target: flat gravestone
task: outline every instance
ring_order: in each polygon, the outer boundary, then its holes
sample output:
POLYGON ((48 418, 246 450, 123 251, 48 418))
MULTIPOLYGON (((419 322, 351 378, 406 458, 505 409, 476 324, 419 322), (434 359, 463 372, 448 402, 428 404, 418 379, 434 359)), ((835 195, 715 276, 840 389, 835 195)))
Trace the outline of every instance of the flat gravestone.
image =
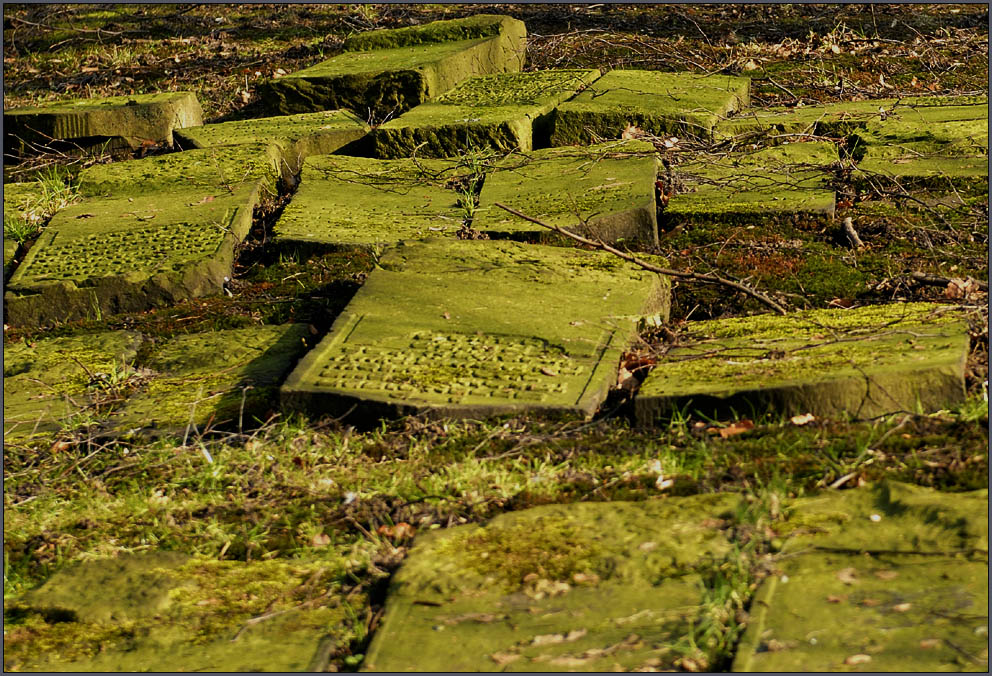
POLYGON ((473 671, 624 671, 670 669, 680 653, 673 647, 688 634, 701 615, 702 583, 694 568, 712 558, 723 558, 732 546, 718 526, 739 505, 739 498, 726 493, 635 503, 615 502, 544 506, 498 516, 484 526, 468 525, 421 535, 391 583, 382 622, 370 645, 361 670, 446 672, 473 671))
POLYGON ((144 310, 189 298, 220 292, 226 277, 231 275, 235 246, 247 236, 258 194, 257 184, 245 183, 231 193, 208 186, 202 189, 192 187, 126 197, 93 198, 58 212, 11 277, 4 296, 9 323, 14 326, 45 325, 82 318, 100 318, 107 314, 144 310))
POLYGON ((859 159, 853 177, 856 183, 863 185, 877 183, 877 176, 893 180, 906 187, 925 187, 947 190, 957 187, 988 192, 988 102, 972 104, 969 96, 962 105, 915 105, 897 106, 888 114, 869 122, 864 131, 858 133, 853 152, 859 159))
POLYGON ((530 150, 537 146, 547 146, 550 139, 550 119, 556 105, 571 97, 599 76, 599 70, 548 70, 523 73, 508 73, 473 77, 463 81, 454 88, 431 102, 422 104, 376 128, 371 138, 373 155, 382 158, 408 157, 414 154, 429 157, 450 157, 462 155, 467 149, 530 150))
POLYGON ((872 120, 877 119, 898 103, 898 99, 879 99, 862 101, 846 101, 838 103, 793 107, 777 106, 765 108, 749 108, 740 110, 733 117, 719 122, 714 129, 714 137, 720 139, 766 131, 771 135, 794 135, 843 136, 862 129, 872 120))
POLYGON ((92 379, 112 373, 125 371, 135 358, 141 339, 135 334, 124 332, 109 332, 103 334, 45 339, 32 342, 12 342, 4 346, 4 379, 3 384, 4 442, 25 439, 37 433, 50 433, 63 428, 74 428, 103 414, 94 404, 99 394, 98 382, 92 379))
POLYGON ((751 603, 750 620, 733 664, 733 671, 784 672, 838 671, 909 672, 988 671, 988 490, 950 494, 891 482, 884 485, 823 494, 794 501, 785 530, 792 528, 774 573, 765 579, 751 603))
POLYGON ((4 648, 4 671, 133 672, 192 672, 201 671, 254 672, 324 671, 328 666, 329 656, 342 637, 350 609, 345 606, 332 607, 320 597, 337 576, 345 574, 334 558, 303 558, 248 562, 198 558, 165 551, 94 559, 65 567, 38 589, 17 598, 5 599, 5 612, 30 617, 29 631, 8 622, 4 648))
POLYGON ((281 246, 314 245, 331 248, 372 248, 401 240, 445 235, 452 236, 458 231, 466 215, 455 190, 447 187, 468 171, 452 160, 380 160, 339 156, 310 157, 304 162, 299 189, 274 226, 274 242, 281 246))
POLYGON ((13 109, 4 111, 5 148, 22 154, 31 151, 32 147, 49 146, 53 141, 68 140, 90 141, 99 138, 122 138, 134 149, 144 141, 172 145, 174 129, 202 124, 202 112, 196 96, 191 92, 170 92, 166 93, 142 94, 54 102, 35 107, 13 109))
POLYGON ((835 144, 826 142, 784 144, 760 150, 707 157, 673 168, 668 181, 671 196, 662 215, 666 230, 684 223, 718 221, 722 223, 733 222, 767 223, 773 218, 792 217, 820 218, 833 216, 835 208, 835 193, 830 185, 832 165, 839 160, 835 144))
POLYGON ((654 134, 673 134, 709 137, 716 123, 731 113, 748 105, 750 78, 632 70, 615 70, 606 74, 573 99, 558 106, 555 116, 551 144, 556 146, 581 144, 619 138, 629 125, 654 134))
POLYGON ((694 323, 682 346, 672 349, 646 378, 634 402, 639 424, 650 424, 685 409, 724 416, 730 412, 753 417, 769 410, 787 415, 812 413, 818 416, 849 416, 862 419, 900 412, 925 412, 947 407, 964 400, 964 367, 970 345, 965 324, 934 305, 920 303, 866 307, 849 310, 812 310, 785 316, 764 315, 694 323))
POLYGON ((508 17, 481 14, 463 19, 434 22, 426 25, 361 34, 345 41, 345 53, 311 67, 265 83, 260 89, 261 95, 271 109, 279 114, 301 113, 346 108, 362 115, 399 114, 410 108, 435 98, 469 76, 520 71, 524 60, 526 30, 523 22, 508 17))
POLYGON ((278 180, 290 172, 277 145, 269 141, 226 147, 214 147, 91 166, 81 171, 79 177, 79 192, 85 196, 132 197, 188 189, 198 189, 217 196, 234 192, 250 185, 259 186, 264 194, 275 194, 278 180))
POLYGON ((365 136, 369 130, 368 125, 348 110, 332 110, 313 113, 234 121, 187 128, 175 133, 176 143, 185 150, 275 142, 282 153, 282 159, 293 173, 297 172, 306 156, 329 154, 365 136))
POLYGON ((281 389, 284 406, 316 415, 354 413, 356 418, 375 418, 419 412, 460 417, 528 411, 549 416, 591 416, 615 381, 619 357, 634 334, 635 318, 645 312, 668 313, 668 287, 665 279, 634 269, 614 257, 584 251, 511 242, 430 240, 402 245, 388 252, 321 343, 305 356, 281 389))
POLYGON ((500 203, 543 222, 606 241, 634 240, 649 244, 657 244, 657 228, 655 184, 657 178, 658 162, 652 144, 630 140, 580 148, 552 148, 525 154, 514 154, 499 163, 494 171, 486 177, 480 196, 479 208, 472 223, 474 229, 496 235, 507 235, 552 240, 558 237, 550 231, 495 206, 500 203))
POLYGON ((201 431, 207 426, 251 425, 276 403, 279 384, 306 348, 310 333, 307 325, 294 324, 283 326, 254 327, 177 336, 155 349, 142 363, 148 382, 111 417, 110 424, 119 431, 149 431, 174 432, 190 426, 201 431))

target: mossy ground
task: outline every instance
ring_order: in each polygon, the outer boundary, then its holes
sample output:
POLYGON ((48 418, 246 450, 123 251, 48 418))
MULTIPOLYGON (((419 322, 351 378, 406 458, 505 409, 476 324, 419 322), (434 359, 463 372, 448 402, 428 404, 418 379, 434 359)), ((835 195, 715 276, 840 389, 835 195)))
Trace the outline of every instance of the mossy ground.
MULTIPOLYGON (((336 639, 328 665, 339 670, 355 669, 380 618, 385 580, 405 556, 409 532, 476 521, 537 505, 736 491, 751 507, 727 528, 745 556, 740 567, 728 558, 704 577, 713 618, 720 616, 734 590, 748 590, 755 576, 751 566, 776 545, 765 528, 791 497, 890 478, 955 493, 988 485, 987 323, 985 295, 914 281, 910 271, 948 278, 987 278, 988 196, 887 186, 867 190, 840 173, 837 218, 706 224, 664 232, 658 251, 673 265, 745 278, 796 309, 907 300, 933 300, 966 307, 973 320, 968 402, 952 411, 860 422, 817 420, 801 426, 772 416, 756 420, 753 430, 722 435, 735 421, 677 417, 661 430, 633 430, 619 395, 593 423, 546 423, 517 418, 463 422, 403 420, 362 432, 331 421, 277 419, 259 429, 142 443, 69 434, 5 447, 5 668, 41 666, 53 647, 80 655, 119 643, 123 629, 103 630, 16 613, 13 600, 71 562, 125 552, 165 549, 191 554, 203 595, 182 606, 189 636, 224 636, 278 597, 277 609, 307 601, 292 570, 326 568, 332 580, 322 627, 336 639), (845 246, 836 227, 848 215, 867 246, 857 252, 845 246), (272 579, 275 583, 256 599, 242 598, 232 589, 272 579), (659 490, 659 473, 674 483, 659 490)), ((751 106, 987 92, 987 6, 931 6, 597 6, 529 5, 504 8, 526 22, 530 35, 528 68, 633 68, 712 71, 751 76, 751 106)), ((217 7, 206 5, 4 5, 5 108, 79 96, 196 89, 208 122, 262 116, 255 86, 281 69, 292 72, 335 56, 349 33, 474 14, 478 8, 458 5, 326 5, 217 7)), ((279 257, 267 244, 273 218, 262 208, 227 293, 166 308, 62 324, 44 336, 72 336, 126 328, 158 338, 260 324, 310 323, 317 338, 326 331, 376 263, 373 251, 279 257)), ((714 287, 677 283, 672 318, 676 322, 744 314, 760 307, 714 287)), ((711 668, 728 668, 736 630, 725 620, 712 620, 695 637, 721 638, 708 649, 711 668)), ((54 163, 77 171, 99 157, 43 157, 5 168, 5 175, 33 179, 36 168, 54 163)), ((665 331, 646 332, 641 364, 666 348, 665 331)), ((4 344, 41 337, 36 329, 7 329, 4 344)))

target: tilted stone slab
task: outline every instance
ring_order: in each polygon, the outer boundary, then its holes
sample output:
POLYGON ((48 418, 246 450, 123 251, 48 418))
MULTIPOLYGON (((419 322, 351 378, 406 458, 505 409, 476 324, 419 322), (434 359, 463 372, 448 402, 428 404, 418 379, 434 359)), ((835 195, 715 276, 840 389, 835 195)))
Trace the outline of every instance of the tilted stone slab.
POLYGON ((665 178, 672 193, 662 217, 666 230, 686 222, 720 221, 769 223, 770 217, 796 216, 819 218, 832 216, 835 209, 835 193, 830 184, 832 165, 839 160, 835 144, 826 142, 792 143, 754 151, 715 156, 673 168, 669 177, 665 178))
POLYGON ((304 159, 311 155, 329 154, 365 136, 370 129, 367 123, 348 110, 334 110, 314 113, 232 121, 189 128, 175 132, 176 143, 184 149, 213 148, 235 145, 276 143, 281 151, 283 161, 293 173, 298 171, 304 159))
POLYGON ((305 161, 298 190, 274 226, 274 244, 281 246, 315 245, 330 248, 370 248, 403 240, 456 234, 465 217, 465 211, 458 203, 458 194, 447 186, 469 171, 452 160, 380 160, 339 156, 312 157, 305 161))
POLYGON ((657 244, 657 219, 655 185, 659 164, 652 144, 636 141, 601 144, 582 148, 553 148, 520 155, 511 155, 486 177, 480 196, 480 203, 472 224, 473 228, 488 233, 551 240, 559 237, 550 231, 495 206, 500 203, 543 222, 607 241, 624 239, 657 244))
POLYGON ((550 138, 550 118, 556 105, 572 96, 599 76, 599 70, 553 70, 480 76, 467 79, 433 102, 421 104, 399 117, 377 127, 371 137, 371 154, 383 158, 407 157, 413 155, 432 157, 449 157, 462 155, 469 149, 525 150, 548 145, 550 138))
POLYGON ((264 142, 225 147, 217 147, 179 152, 88 167, 79 173, 79 192, 85 196, 109 196, 114 197, 148 195, 178 190, 195 189, 218 195, 241 190, 249 186, 262 188, 261 194, 275 194, 279 178, 291 173, 276 143, 264 142))
POLYGON ((185 299, 220 292, 224 282, 231 274, 235 245, 246 237, 251 225, 252 211, 257 201, 258 187, 248 182, 229 194, 226 190, 187 188, 130 197, 93 198, 58 212, 11 277, 4 299, 10 325, 20 326, 52 323, 129 311, 139 311, 185 299))
POLYGON ((484 526, 470 525, 419 535, 411 552, 391 582, 384 615, 362 665, 362 671, 586 671, 594 672, 671 669, 678 654, 673 648, 700 618, 702 584, 693 567, 727 555, 732 545, 717 525, 740 504, 737 496, 718 494, 635 503, 617 502, 544 506, 498 516, 484 526))
POLYGON ((672 348, 647 377, 634 401, 638 423, 647 425, 683 410, 725 415, 733 411, 741 415, 754 416, 769 411, 788 415, 812 413, 818 416, 850 416, 863 419, 900 412, 932 411, 964 401, 964 367, 970 345, 965 324, 937 306, 923 303, 867 307, 849 310, 817 310, 800 312, 786 316, 770 315, 697 322, 681 347, 672 348))
POLYGON ((577 96, 557 108, 551 142, 555 146, 580 144, 619 138, 628 125, 656 134, 670 134, 709 137, 716 123, 731 113, 748 105, 750 79, 718 75, 703 76, 691 73, 666 73, 654 71, 616 70, 606 74, 577 96))
POLYGON ((100 399, 99 382, 92 382, 92 378, 125 370, 133 361, 141 342, 140 335, 126 332, 110 332, 101 334, 45 339, 29 342, 15 342, 4 345, 4 379, 3 384, 4 442, 27 438, 37 433, 50 433, 65 427, 70 429, 99 417, 101 413, 93 404, 100 399))
POLYGON ((948 190, 953 186, 988 192, 988 103, 930 106, 897 106, 889 114, 869 122, 864 131, 857 133, 852 153, 859 159, 852 178, 863 186, 878 182, 876 176, 897 181, 905 187, 926 187, 948 190))
POLYGON ((765 579, 751 603, 750 619, 733 664, 733 671, 778 672, 843 671, 906 672, 987 671, 988 627, 988 490, 950 494, 894 483, 840 492, 831 491, 793 502, 784 530, 791 530, 774 574, 765 579))
POLYGON ((145 140, 172 145, 174 129, 202 124, 202 111, 195 95, 191 92, 165 92, 52 102, 40 106, 14 109, 4 111, 5 149, 20 153, 30 152, 32 146, 47 146, 54 140, 94 140, 98 138, 122 138, 135 149, 145 140))
POLYGON ((399 114, 419 104, 432 100, 466 78, 472 76, 521 70, 524 60, 526 30, 523 23, 510 17, 491 15, 477 15, 466 19, 443 21, 410 28, 374 32, 345 41, 346 52, 314 66, 265 83, 260 89, 261 97, 274 112, 285 114, 347 108, 361 115, 399 114))
POLYGON ((177 336, 157 348, 141 364, 147 372, 148 383, 110 418, 109 424, 119 431, 180 432, 190 424, 200 431, 208 427, 229 427, 253 424, 277 403, 278 386, 306 348, 310 333, 307 325, 253 327, 177 336))
POLYGON ((619 358, 634 333, 635 317, 645 312, 668 313, 668 281, 640 270, 631 270, 615 257, 578 250, 510 242, 431 240, 404 244, 388 252, 321 343, 303 358, 282 389, 283 406, 315 415, 354 412, 356 418, 368 419, 419 412, 440 416, 477 416, 525 411, 552 416, 590 416, 615 381, 619 358))

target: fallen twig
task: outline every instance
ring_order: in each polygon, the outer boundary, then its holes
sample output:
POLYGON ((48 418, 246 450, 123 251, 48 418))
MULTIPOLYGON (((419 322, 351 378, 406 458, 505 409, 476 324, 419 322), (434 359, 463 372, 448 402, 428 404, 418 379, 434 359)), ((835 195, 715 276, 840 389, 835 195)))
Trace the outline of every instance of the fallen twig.
POLYGON ((727 286, 743 293, 759 301, 781 315, 788 314, 784 308, 766 295, 746 285, 719 277, 715 275, 686 272, 660 267, 642 260, 628 253, 619 250, 599 240, 592 240, 555 225, 550 225, 495 201, 494 205, 516 216, 565 236, 578 242, 610 253, 651 272, 684 279, 688 279, 710 284, 727 286))
MULTIPOLYGON (((909 272, 909 277, 921 284, 935 286, 948 286, 953 280, 950 278, 929 274, 917 271, 909 272)), ((987 283, 979 280, 973 280, 976 286, 982 291, 987 292, 989 288, 987 283)))
POLYGON ((864 245, 853 225, 852 217, 847 217, 843 219, 842 230, 846 236, 851 247, 855 249, 860 249, 864 247, 864 245))

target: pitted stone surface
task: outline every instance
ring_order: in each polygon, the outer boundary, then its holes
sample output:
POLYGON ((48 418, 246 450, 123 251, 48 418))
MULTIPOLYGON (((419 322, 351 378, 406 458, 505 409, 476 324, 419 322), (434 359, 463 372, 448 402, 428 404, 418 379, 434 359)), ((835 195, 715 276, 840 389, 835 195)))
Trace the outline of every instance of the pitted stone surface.
POLYGON ((134 148, 145 140, 172 145, 174 129, 202 124, 202 111, 195 95, 190 92, 170 92, 60 101, 37 107, 4 110, 5 146, 20 152, 30 152, 30 145, 47 145, 53 139, 60 140, 87 139, 96 137, 123 138, 134 148))
POLYGON ((779 528, 788 531, 778 570, 766 577, 751 603, 751 617, 734 661, 733 671, 788 672, 833 671, 902 672, 986 671, 988 640, 988 491, 946 494, 929 489, 892 482, 848 491, 832 491, 794 501, 787 521, 779 528))
POLYGON ((830 186, 832 165, 839 161, 836 145, 825 142, 787 144, 756 151, 710 157, 673 168, 667 182, 671 196, 662 217, 668 229, 684 222, 715 220, 755 220, 765 223, 770 215, 832 216, 835 208, 835 192, 830 186))
POLYGON ((633 671, 673 665, 675 644, 685 636, 702 613, 702 585, 694 567, 727 554, 732 544, 717 526, 741 503, 737 495, 714 494, 661 501, 551 505, 500 515, 484 526, 470 525, 422 534, 391 582, 385 613, 362 666, 362 671, 633 671))
POLYGON ((599 76, 599 70, 553 70, 480 76, 467 79, 433 102, 423 104, 377 128, 372 136, 372 154, 382 158, 405 157, 414 154, 430 157, 448 157, 461 155, 468 149, 493 148, 499 150, 517 149, 528 151, 538 145, 547 145, 550 137, 550 117, 556 105, 572 96, 599 76))
POLYGON ((768 410, 790 415, 812 413, 818 416, 848 416, 865 419, 894 413, 938 410, 964 400, 964 371, 969 342, 965 324, 932 304, 918 303, 843 310, 814 310, 787 316, 766 315, 695 323, 684 346, 673 348, 646 378, 634 402, 639 423, 648 425, 679 410, 757 415, 768 410))
POLYGON ((454 235, 462 222, 463 210, 459 208, 455 191, 444 186, 467 172, 454 161, 438 160, 379 160, 338 156, 310 157, 305 163, 298 191, 274 227, 274 239, 277 244, 315 244, 331 247, 358 247, 365 248, 394 243, 400 240, 435 236, 454 235))
POLYGON ((348 110, 332 110, 312 113, 235 121, 192 127, 176 132, 176 143, 185 149, 212 148, 235 145, 267 143, 273 142, 277 144, 282 154, 282 160, 294 174, 307 156, 329 154, 366 135, 369 130, 368 124, 348 110))
POLYGON ((526 32, 523 22, 511 18, 492 15, 477 15, 464 19, 445 21, 410 28, 372 32, 345 42, 346 52, 327 61, 267 83, 261 88, 263 97, 273 111, 282 114, 312 112, 329 109, 346 108, 363 115, 370 109, 378 115, 389 113, 396 114, 437 97, 468 76, 519 71, 523 65, 526 32))
POLYGON ((181 299, 219 292, 226 276, 230 276, 235 244, 247 236, 258 190, 249 183, 230 196, 206 190, 189 189, 127 198, 93 198, 58 212, 11 277, 4 300, 11 325, 45 324, 124 311, 142 310, 181 299))
POLYGON ((593 142, 597 139, 618 139, 628 125, 659 135, 670 134, 709 137, 717 122, 748 104, 750 79, 718 75, 701 76, 693 73, 669 73, 633 70, 615 70, 606 74, 573 99, 558 106, 550 144, 558 146, 593 142))
POLYGON ((630 270, 614 258, 582 251, 506 242, 430 241, 404 244, 388 253, 322 342, 304 358, 282 388, 284 405, 314 413, 343 413, 355 406, 359 416, 425 411, 440 415, 464 416, 530 409, 551 414, 590 415, 603 399, 615 375, 619 356, 635 330, 632 318, 646 311, 668 313, 667 288, 657 276, 630 270))
POLYGON ((627 141, 602 144, 581 148, 555 148, 508 156, 487 176, 480 195, 480 204, 472 224, 474 229, 489 233, 551 240, 556 236, 549 230, 513 215, 493 205, 498 202, 544 222, 607 241, 627 239, 653 244, 657 242, 655 183, 659 165, 652 144, 638 141, 627 141))
POLYGON ((4 442, 27 438, 36 433, 48 433, 59 430, 63 425, 70 428, 83 421, 100 417, 94 406, 94 396, 99 394, 92 377, 127 367, 135 357, 142 340, 137 334, 125 332, 109 332, 103 334, 45 339, 4 344, 4 379, 3 384, 4 442))

